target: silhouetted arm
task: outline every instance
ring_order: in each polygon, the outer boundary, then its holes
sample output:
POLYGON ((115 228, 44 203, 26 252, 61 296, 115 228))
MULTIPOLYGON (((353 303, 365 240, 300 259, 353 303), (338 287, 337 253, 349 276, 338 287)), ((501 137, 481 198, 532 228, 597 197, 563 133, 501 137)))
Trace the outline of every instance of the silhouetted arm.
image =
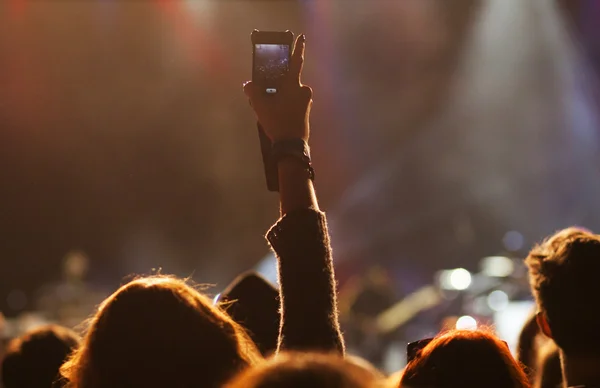
POLYGON ((329 236, 325 214, 319 210, 312 182, 302 165, 293 160, 284 160, 279 164, 280 198, 282 218, 272 227, 267 236, 269 242, 277 255, 280 287, 281 323, 278 350, 311 350, 344 352, 343 338, 339 328, 336 286, 329 236))

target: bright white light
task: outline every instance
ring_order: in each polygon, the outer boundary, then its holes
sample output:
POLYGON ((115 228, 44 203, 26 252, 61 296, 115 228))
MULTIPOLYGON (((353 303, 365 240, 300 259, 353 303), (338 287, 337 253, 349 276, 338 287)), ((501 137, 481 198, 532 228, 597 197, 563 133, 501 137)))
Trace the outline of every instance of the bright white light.
POLYGON ((273 253, 269 253, 268 255, 264 257, 254 269, 256 271, 264 278, 277 287, 278 287, 278 282, 277 259, 273 253))
POLYGON ((506 277, 511 275, 514 271, 514 262, 510 258, 502 256, 493 256, 484 258, 481 262, 481 266, 482 272, 486 275, 490 277, 506 277))
POLYGON ((470 272, 462 268, 452 270, 449 280, 451 285, 453 289, 460 290, 466 290, 471 284, 472 280, 470 272))
POLYGON ((456 325, 456 329, 461 330, 473 330, 477 329, 477 322, 473 317, 469 316, 462 316, 457 320, 456 325))
POLYGON ((221 296, 220 292, 219 294, 216 295, 213 299, 213 305, 217 305, 221 296))
POLYGON ((487 300, 488 306, 494 311, 498 312, 504 310, 508 307, 510 301, 508 295, 503 291, 499 290, 495 290, 488 295, 487 300))

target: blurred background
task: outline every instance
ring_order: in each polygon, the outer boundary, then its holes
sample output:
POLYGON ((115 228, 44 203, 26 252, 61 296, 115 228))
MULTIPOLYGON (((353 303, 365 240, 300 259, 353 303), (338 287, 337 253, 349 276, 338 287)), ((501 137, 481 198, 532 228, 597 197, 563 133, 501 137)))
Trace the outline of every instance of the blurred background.
POLYGON ((436 331, 448 316, 478 315, 499 325, 514 318, 493 317, 499 309, 521 316, 529 312, 527 282, 520 260, 534 243, 555 230, 572 224, 600 230, 600 166, 596 72, 600 65, 600 4, 594 0, 233 0, 47 1, 5 0, 0 3, 0 310, 9 319, 78 321, 129 274, 159 270, 215 285, 215 294, 240 272, 258 266, 267 277, 272 276, 272 262, 263 234, 278 216, 277 195, 266 191, 254 119, 240 85, 251 76, 251 30, 290 30, 308 35, 304 81, 315 89, 311 140, 320 201, 329 218, 345 317, 366 317, 364 326, 346 329, 361 349, 380 349, 374 332, 405 339, 436 331), (431 328, 412 330, 410 325, 426 308, 431 328), (380 315, 400 301, 394 313, 380 315))

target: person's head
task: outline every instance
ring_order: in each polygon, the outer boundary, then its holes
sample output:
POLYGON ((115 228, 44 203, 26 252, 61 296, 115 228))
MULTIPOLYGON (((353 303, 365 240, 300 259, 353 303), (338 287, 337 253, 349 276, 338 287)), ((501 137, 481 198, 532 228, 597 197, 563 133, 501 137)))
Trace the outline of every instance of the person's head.
POLYGON ((221 310, 213 305, 211 300, 178 278, 162 276, 154 276, 134 280, 123 286, 105 300, 91 320, 89 328, 81 346, 60 370, 73 388, 144 387, 187 387, 199 384, 206 387, 217 386, 237 372, 256 361, 259 356, 254 345, 242 328, 221 310))
POLYGON ((59 326, 52 325, 39 328, 9 342, 1 367, 2 383, 5 388, 30 388, 59 386, 59 369, 69 355, 79 344, 79 338, 77 334, 70 330, 59 326))
POLYGON ((481 329, 477 330, 460 330, 445 332, 435 338, 416 354, 415 358, 409 362, 404 371, 400 384, 401 388, 478 388, 482 387, 493 388, 521 388, 530 386, 527 377, 521 367, 513 358, 507 345, 488 330, 481 329))
POLYGON ((280 322, 279 309, 279 293, 275 287, 255 272, 249 272, 239 276, 221 294, 220 301, 223 308, 234 320, 245 328, 261 352, 265 356, 273 354, 277 348, 280 322))
POLYGON ((600 356, 600 315, 596 309, 597 302, 600 297, 600 284, 598 276, 600 272, 600 236, 581 229, 569 228, 557 233, 533 248, 526 259, 529 270, 530 284, 539 309, 538 322, 543 332, 554 340, 565 354, 581 357, 600 356))
POLYGON ((355 362, 351 359, 345 359, 335 355, 304 353, 288 353, 279 355, 243 372, 226 385, 226 388, 303 388, 307 387, 316 388, 363 388, 372 387, 380 381, 381 375, 366 367, 361 363, 355 362))

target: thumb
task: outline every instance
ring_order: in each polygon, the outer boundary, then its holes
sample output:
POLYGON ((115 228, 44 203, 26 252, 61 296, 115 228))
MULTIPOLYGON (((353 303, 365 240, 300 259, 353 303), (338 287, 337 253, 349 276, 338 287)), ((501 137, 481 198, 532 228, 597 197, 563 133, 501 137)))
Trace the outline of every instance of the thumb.
POLYGON ((306 100, 311 101, 312 101, 313 97, 313 89, 306 85, 302 85, 301 88, 302 97, 306 100))
POLYGON ((249 82, 244 83, 243 88, 244 92, 248 98, 252 106, 255 106, 255 102, 256 103, 261 99, 262 95, 262 94, 259 87, 251 81, 247 81, 249 82))
POLYGON ((254 86, 252 81, 247 81, 243 83, 243 90, 247 97, 251 98, 253 94, 253 90, 254 86))

